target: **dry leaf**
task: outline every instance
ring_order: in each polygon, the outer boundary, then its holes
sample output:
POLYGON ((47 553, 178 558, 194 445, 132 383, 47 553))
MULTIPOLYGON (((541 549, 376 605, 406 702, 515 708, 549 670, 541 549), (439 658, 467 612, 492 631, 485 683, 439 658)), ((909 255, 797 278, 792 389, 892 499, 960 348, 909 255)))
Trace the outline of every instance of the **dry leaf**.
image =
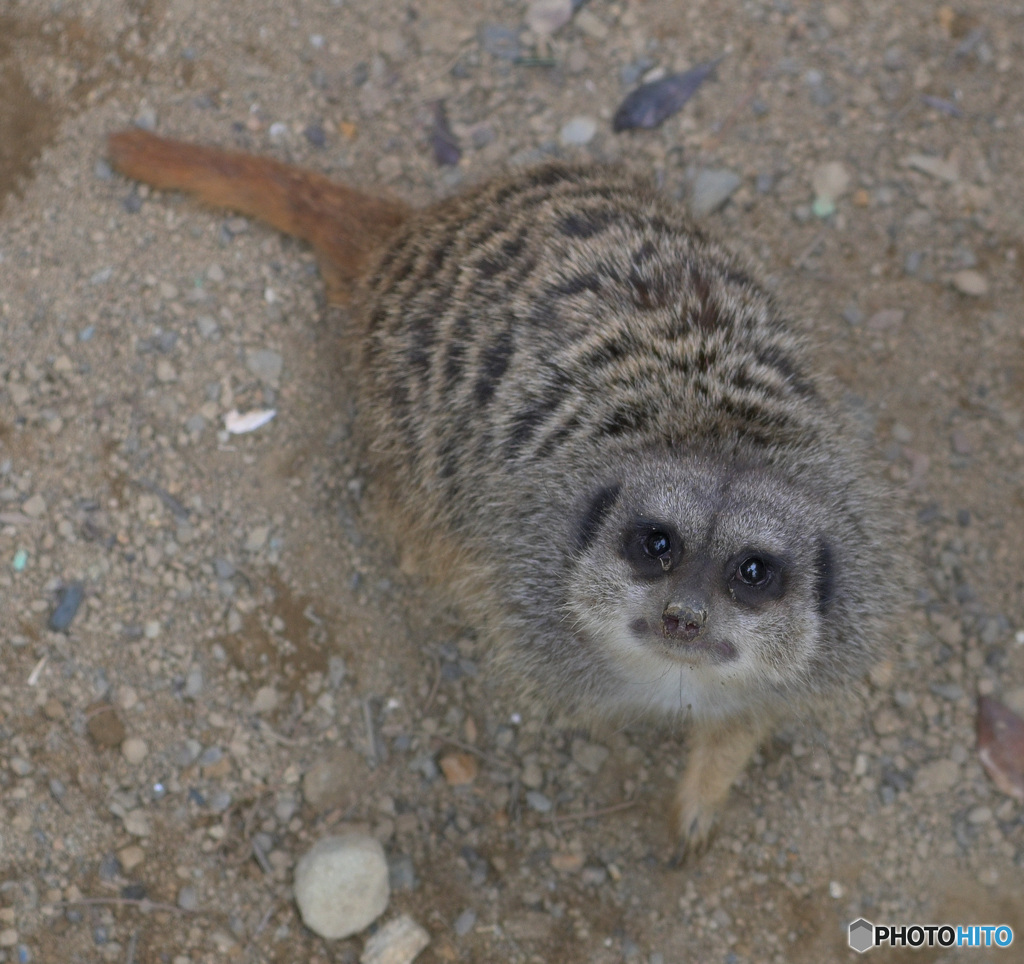
POLYGON ((982 695, 978 700, 977 734, 979 760, 999 790, 1024 803, 1024 719, 997 700, 982 695))

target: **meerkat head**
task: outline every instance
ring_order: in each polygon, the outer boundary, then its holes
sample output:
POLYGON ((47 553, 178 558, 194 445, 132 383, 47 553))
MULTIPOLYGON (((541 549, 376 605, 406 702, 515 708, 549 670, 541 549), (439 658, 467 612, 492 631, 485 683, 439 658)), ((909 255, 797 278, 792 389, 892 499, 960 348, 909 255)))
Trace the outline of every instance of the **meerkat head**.
POLYGON ((817 684, 842 637, 835 611, 847 552, 840 496, 834 491, 814 492, 812 480, 786 477, 767 464, 687 453, 678 457, 639 459, 595 488, 580 505, 576 522, 577 544, 567 601, 571 621, 616 678, 606 689, 623 711, 653 709, 707 716, 724 715, 756 705, 758 695, 776 704, 779 693, 817 684))

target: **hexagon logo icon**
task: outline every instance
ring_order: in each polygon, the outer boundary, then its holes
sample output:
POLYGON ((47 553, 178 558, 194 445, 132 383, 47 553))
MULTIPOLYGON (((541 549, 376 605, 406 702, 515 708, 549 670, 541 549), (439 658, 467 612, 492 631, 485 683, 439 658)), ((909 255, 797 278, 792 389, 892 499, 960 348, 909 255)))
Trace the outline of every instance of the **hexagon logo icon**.
POLYGON ((873 934, 874 928, 872 923, 862 918, 861 918, 849 924, 849 944, 852 949, 860 953, 864 953, 873 946, 873 934))

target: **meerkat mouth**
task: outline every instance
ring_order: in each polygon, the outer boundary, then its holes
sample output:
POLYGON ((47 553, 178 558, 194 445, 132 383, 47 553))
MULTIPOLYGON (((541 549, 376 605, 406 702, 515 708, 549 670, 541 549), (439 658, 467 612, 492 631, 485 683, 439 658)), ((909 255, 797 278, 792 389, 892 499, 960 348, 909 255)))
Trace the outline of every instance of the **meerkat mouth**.
POLYGON ((637 618, 630 623, 630 629, 637 638, 646 645, 653 640, 659 644, 661 652, 677 661, 691 662, 708 660, 718 663, 730 662, 738 658, 738 653, 734 644, 727 640, 715 637, 704 632, 689 639, 666 633, 664 625, 656 628, 643 618, 637 618))

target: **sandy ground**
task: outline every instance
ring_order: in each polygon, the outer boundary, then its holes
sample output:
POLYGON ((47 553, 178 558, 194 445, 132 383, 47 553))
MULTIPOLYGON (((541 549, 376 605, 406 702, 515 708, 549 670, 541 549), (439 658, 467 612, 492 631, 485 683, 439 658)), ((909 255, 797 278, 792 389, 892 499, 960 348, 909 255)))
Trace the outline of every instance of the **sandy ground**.
MULTIPOLYGON (((524 29, 525 3, 494 0, 246 0, 8 0, 0 12, 0 456, 0 962, 355 962, 367 935, 327 943, 304 928, 291 899, 291 867, 317 838, 355 824, 385 843, 395 888, 384 921, 407 912, 432 935, 419 961, 823 962, 849 960, 848 922, 1009 924, 1020 936, 1009 951, 918 951, 913 961, 1018 961, 1024 934, 1024 829, 1020 805, 989 782, 974 751, 976 698, 984 692, 1024 709, 1024 322, 1021 307, 1024 207, 1024 9, 1011 2, 768 2, 592 0, 547 41, 524 29), (796 724, 767 746, 737 786, 711 851, 683 869, 669 868, 665 804, 686 740, 647 729, 591 736, 552 728, 495 692, 471 626, 434 603, 421 577, 398 566, 363 495, 374 488, 346 444, 353 413, 336 357, 344 312, 327 308, 310 251, 259 226, 124 182, 103 163, 104 134, 134 121, 174 135, 261 151, 423 203, 509 165, 556 155, 627 161, 685 201, 700 172, 730 170, 740 185, 706 224, 750 258, 816 335, 820 364, 859 415, 907 516, 896 520, 916 564, 907 613, 893 619, 891 657, 828 724, 796 724), (647 70, 684 68, 726 53, 716 75, 684 110, 655 131, 612 134, 611 114, 647 70), (435 100, 443 99, 463 156, 457 168, 437 166, 426 140, 435 100), (251 436, 226 436, 224 414, 269 406, 278 417, 251 436), (815 207, 814 177, 835 161, 849 177, 829 208, 815 207), (47 628, 59 598, 74 583, 85 597, 66 630, 47 628), (438 771, 453 754, 466 784, 438 771)), ((908 956, 876 949, 869 961, 908 956)))

